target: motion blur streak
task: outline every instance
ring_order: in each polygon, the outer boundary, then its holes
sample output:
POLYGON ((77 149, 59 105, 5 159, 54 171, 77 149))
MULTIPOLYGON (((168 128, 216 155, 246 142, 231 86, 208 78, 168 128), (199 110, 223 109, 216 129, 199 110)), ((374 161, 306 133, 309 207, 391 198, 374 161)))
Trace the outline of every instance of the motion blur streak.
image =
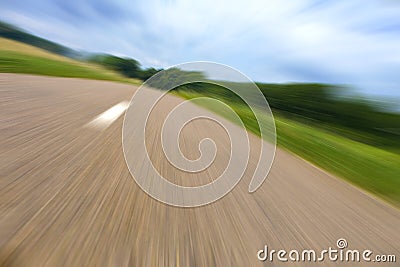
MULTIPOLYGON (((356 249, 370 249, 379 254, 400 254, 400 211, 321 171, 304 161, 278 148, 267 183, 251 195, 247 191, 250 178, 247 174, 234 190, 219 201, 201 208, 183 209, 165 205, 151 198, 138 187, 130 175, 124 161, 121 140, 122 117, 118 119, 105 130, 98 131, 82 126, 115 104, 129 100, 133 92, 133 86, 108 82, 9 74, 0 74, 0 152, 1 156, 0 189, 0 266, 230 266, 262 266, 257 257, 257 251, 266 244, 277 249, 325 248, 343 236, 356 249)), ((182 134, 190 156, 197 154, 197 137, 204 135, 208 128, 196 127, 182 134)), ((168 103, 182 101, 170 94, 168 103)), ((250 143, 260 142, 257 137, 250 135, 250 143)), ((155 153, 156 144, 148 149, 150 153, 155 153)), ((164 171, 168 171, 168 166, 157 166, 164 171)), ((320 263, 325 267, 336 263, 320 263)))

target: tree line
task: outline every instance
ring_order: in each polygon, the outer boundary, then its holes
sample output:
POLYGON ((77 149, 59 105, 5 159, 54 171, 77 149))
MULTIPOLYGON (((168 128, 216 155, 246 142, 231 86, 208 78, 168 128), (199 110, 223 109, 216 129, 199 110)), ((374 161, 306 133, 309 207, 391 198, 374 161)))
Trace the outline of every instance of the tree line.
POLYGON ((96 54, 88 57, 87 59, 89 62, 97 64, 114 71, 119 73, 126 77, 130 78, 134 78, 144 80, 146 80, 161 70, 162 69, 148 68, 142 69, 140 64, 137 60, 130 58, 123 58, 108 54, 96 54))

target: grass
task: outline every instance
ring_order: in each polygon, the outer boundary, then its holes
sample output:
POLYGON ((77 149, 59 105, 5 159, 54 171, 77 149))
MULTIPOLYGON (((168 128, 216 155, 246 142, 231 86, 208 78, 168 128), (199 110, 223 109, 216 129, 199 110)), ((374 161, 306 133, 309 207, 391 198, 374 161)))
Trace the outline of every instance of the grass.
POLYGON ((314 127, 312 127, 280 117, 276 117, 276 122, 278 138, 278 144, 320 167, 347 180, 353 184, 370 192, 377 195, 396 206, 400 206, 400 155, 375 147, 351 140, 314 127))
POLYGON ((57 55, 53 54, 41 49, 14 41, 2 38, 0 38, 0 72, 7 73, 21 73, 42 75, 62 77, 89 78, 90 79, 116 81, 137 84, 141 84, 140 80, 126 78, 118 74, 94 65, 81 62, 57 55))
MULTIPOLYGON (((394 205, 400 207, 400 155, 380 148, 358 142, 320 128, 291 120, 274 113, 277 135, 277 145, 294 153, 331 173, 343 178, 353 184, 380 197, 385 200, 394 205)), ((246 128, 259 136, 259 129, 254 116, 247 106, 232 101, 227 103, 241 118, 246 128)), ((174 93, 186 99, 204 96, 198 93, 183 91, 178 91, 174 93)), ((210 110, 229 119, 229 117, 221 113, 217 107, 205 106, 210 110)))

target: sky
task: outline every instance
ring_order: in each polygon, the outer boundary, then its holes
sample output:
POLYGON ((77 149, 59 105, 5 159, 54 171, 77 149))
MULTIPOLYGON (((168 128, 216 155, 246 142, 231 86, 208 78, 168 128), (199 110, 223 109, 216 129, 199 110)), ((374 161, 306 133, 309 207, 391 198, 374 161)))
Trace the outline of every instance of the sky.
POLYGON ((114 0, 110 1, 100 0, 0 0, 0 19, 18 26, 40 36, 76 49, 94 52, 103 52, 135 58, 145 67, 165 67, 191 61, 212 61, 232 66, 256 81, 267 82, 318 82, 351 85, 365 95, 392 97, 397 101, 400 97, 400 0, 296 0, 286 1, 264 0, 252 1, 248 0, 226 1, 204 0, 200 1, 178 0, 114 0))

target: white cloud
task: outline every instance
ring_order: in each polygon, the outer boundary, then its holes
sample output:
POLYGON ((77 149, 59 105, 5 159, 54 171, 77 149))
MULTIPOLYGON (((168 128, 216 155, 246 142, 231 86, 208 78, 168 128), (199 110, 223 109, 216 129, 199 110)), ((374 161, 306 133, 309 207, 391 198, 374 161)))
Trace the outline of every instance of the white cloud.
POLYGON ((400 81, 396 70, 400 69, 400 5, 389 1, 335 1, 307 0, 291 1, 265 0, 251 1, 186 1, 182 0, 170 1, 135 1, 125 0, 115 1, 112 7, 102 1, 70 1, 67 7, 48 0, 40 2, 40 12, 35 7, 36 1, 22 5, 9 1, 0 12, 1 17, 44 36, 78 48, 94 51, 108 52, 113 51, 136 58, 146 66, 163 67, 193 60, 209 60, 231 65, 257 80, 269 82, 300 81, 310 81, 354 84, 368 93, 381 93, 395 95, 400 95, 400 91, 397 87, 400 81))

